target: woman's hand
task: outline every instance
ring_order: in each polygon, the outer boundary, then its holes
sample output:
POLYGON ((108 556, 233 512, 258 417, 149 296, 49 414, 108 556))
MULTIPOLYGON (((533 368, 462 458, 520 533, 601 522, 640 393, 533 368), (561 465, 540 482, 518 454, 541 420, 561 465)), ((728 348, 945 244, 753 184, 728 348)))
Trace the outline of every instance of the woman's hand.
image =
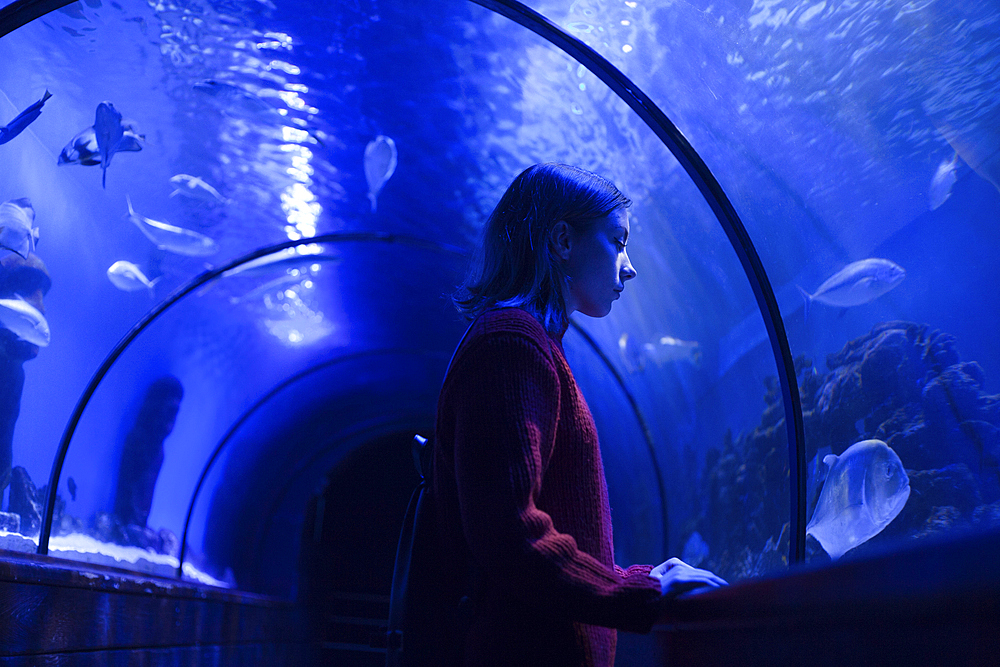
POLYGON ((689 592, 703 592, 709 589, 727 585, 727 582, 710 571, 693 567, 674 557, 658 565, 650 572, 650 576, 656 578, 660 581, 662 595, 669 598, 674 598, 689 592))

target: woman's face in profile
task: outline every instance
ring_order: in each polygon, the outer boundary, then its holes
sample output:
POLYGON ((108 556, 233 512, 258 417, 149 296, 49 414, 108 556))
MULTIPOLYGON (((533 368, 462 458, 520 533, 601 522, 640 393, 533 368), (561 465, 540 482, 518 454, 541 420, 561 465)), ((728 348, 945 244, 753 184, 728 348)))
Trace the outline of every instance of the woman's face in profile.
POLYGON ((635 277, 636 273, 629 260, 626 250, 629 233, 629 223, 627 211, 621 207, 605 217, 598 219, 587 231, 578 233, 570 229, 570 251, 566 267, 569 280, 566 297, 567 315, 577 311, 592 317, 603 317, 610 313, 613 301, 619 298, 626 281, 635 277))

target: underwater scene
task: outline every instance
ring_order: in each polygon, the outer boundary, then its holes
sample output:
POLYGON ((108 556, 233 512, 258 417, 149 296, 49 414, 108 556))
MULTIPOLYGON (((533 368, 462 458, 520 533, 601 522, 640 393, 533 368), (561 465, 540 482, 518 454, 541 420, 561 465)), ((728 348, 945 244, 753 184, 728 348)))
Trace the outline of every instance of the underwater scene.
MULTIPOLYGON (((46 499, 53 498, 49 555, 279 595, 295 595, 300 543, 314 531, 306 507, 353 451, 395 432, 429 432, 441 379, 465 325, 450 302, 486 218, 512 177, 538 161, 574 164, 607 176, 632 200, 629 253, 638 274, 606 319, 575 318, 564 340, 566 355, 597 422, 614 519, 617 563, 657 563, 672 555, 736 581, 789 568, 789 446, 779 367, 757 296, 710 202, 652 128, 593 71, 536 33, 492 10, 497 2, 368 0, 316 4, 294 0, 78 0, 0 35, 0 549, 33 553, 45 542, 46 499)), ((823 563, 1000 527, 1000 349, 996 345, 1000 262, 1000 9, 974 0, 532 0, 523 4, 618 68, 663 111, 709 167, 746 227, 776 296, 792 355, 805 426, 808 562, 823 563)))

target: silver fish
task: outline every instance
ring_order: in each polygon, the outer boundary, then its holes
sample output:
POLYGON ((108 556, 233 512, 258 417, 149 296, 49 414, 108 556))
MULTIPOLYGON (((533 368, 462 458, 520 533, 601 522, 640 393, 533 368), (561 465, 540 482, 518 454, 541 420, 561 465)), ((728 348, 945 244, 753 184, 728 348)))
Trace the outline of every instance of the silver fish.
POLYGON ((212 186, 199 177, 186 174, 177 174, 169 179, 175 188, 170 195, 172 197, 178 195, 189 198, 206 202, 227 204, 230 200, 224 197, 212 186))
POLYGON ((39 238, 39 231, 33 224, 35 216, 34 210, 28 198, 21 198, 4 202, 0 207, 0 250, 6 250, 14 253, 23 258, 35 250, 35 246, 39 238))
POLYGON ((214 240, 197 232, 140 216, 135 213, 129 198, 126 194, 128 209, 127 218, 134 223, 147 238, 159 248, 177 254, 191 256, 208 256, 218 252, 218 246, 214 240))
MULTIPOLYGON (((58 159, 58 165, 66 165, 79 164, 85 166, 93 166, 101 164, 101 156, 94 127, 92 125, 74 136, 62 150, 58 159)), ((116 152, 135 151, 142 151, 141 141, 145 140, 145 136, 137 132, 132 124, 123 121, 123 135, 116 152)))
POLYGON ((812 517, 805 531, 815 537, 832 559, 837 559, 847 551, 867 541, 883 530, 902 510, 910 494, 909 480, 898 456, 884 441, 873 439, 852 444, 841 456, 827 455, 822 462, 830 468, 812 517))
POLYGON ((52 96, 50 92, 46 90, 42 98, 31 105, 20 113, 6 125, 0 128, 0 144, 4 144, 11 140, 23 131, 29 125, 38 118, 45 102, 52 96))
POLYGON ((102 188, 105 187, 106 177, 106 171, 110 164, 113 154, 119 150, 124 133, 121 113, 117 111, 110 102, 101 102, 96 109, 94 128, 101 161, 102 175, 102 188))
POLYGON ((662 336, 652 343, 643 344, 643 351, 646 358, 659 366, 667 363, 681 361, 700 367, 702 356, 702 351, 698 342, 681 340, 668 336, 662 336))
POLYGON ((50 342, 50 330, 46 319, 42 313, 18 295, 14 298, 0 299, 0 324, 14 333, 21 339, 40 347, 47 347, 50 342))
POLYGON ((805 316, 807 317, 810 304, 814 301, 836 307, 850 307, 867 303, 884 294, 896 286, 905 278, 906 272, 902 267, 889 260, 876 258, 869 258, 851 263, 822 283, 813 295, 797 286, 805 301, 805 316))
POLYGON ((626 370, 631 373, 642 371, 651 363, 661 368, 666 363, 683 362, 689 363, 700 368, 702 353, 699 343, 692 341, 686 341, 667 336, 658 337, 654 342, 640 344, 631 339, 627 333, 623 333, 619 338, 619 351, 626 370))
POLYGON ((372 212, 376 211, 377 198, 381 190, 394 172, 397 165, 397 151, 394 141, 389 137, 380 135, 366 145, 364 156, 364 167, 368 188, 368 197, 371 203, 372 212))
POLYGON ((242 116, 265 117, 277 116, 276 109, 258 96, 236 85, 210 79, 193 84, 194 89, 210 97, 219 108, 225 113, 234 113, 242 116))
POLYGON ((154 294, 154 287, 159 278, 150 281, 138 266, 128 261, 120 260, 110 266, 107 271, 107 276, 112 284, 122 291, 135 291, 144 289, 148 289, 151 296, 154 294))
POLYGON ((943 160, 937 169, 932 179, 929 191, 929 202, 931 210, 937 209, 950 197, 953 186, 957 179, 957 170, 958 156, 957 151, 952 158, 943 160))

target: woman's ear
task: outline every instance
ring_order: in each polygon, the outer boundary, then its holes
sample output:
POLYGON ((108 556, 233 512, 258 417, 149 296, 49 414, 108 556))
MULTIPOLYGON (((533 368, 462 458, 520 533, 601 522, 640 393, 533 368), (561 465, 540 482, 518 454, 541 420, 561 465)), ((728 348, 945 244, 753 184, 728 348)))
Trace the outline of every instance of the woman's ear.
POLYGON ((572 229, 567 222, 561 220, 556 222, 551 231, 551 240, 557 256, 564 260, 568 260, 570 256, 572 247, 572 229))

